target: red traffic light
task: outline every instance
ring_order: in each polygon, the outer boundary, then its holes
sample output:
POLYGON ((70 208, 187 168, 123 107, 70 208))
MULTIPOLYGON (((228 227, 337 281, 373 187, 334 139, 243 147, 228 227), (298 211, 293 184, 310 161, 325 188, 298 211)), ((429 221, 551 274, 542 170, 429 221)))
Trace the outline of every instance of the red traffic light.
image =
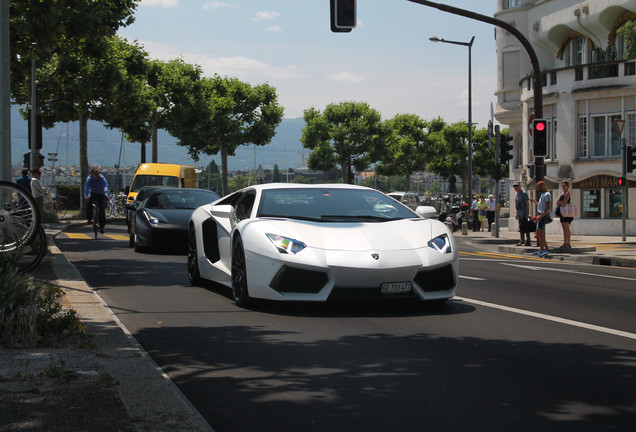
POLYGON ((536 125, 536 130, 540 132, 544 131, 546 126, 544 122, 537 122, 536 125))

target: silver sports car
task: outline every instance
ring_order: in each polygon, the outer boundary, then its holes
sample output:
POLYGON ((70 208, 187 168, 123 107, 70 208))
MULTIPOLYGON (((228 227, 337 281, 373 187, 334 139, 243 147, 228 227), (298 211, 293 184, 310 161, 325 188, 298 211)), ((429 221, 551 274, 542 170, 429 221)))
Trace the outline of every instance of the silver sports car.
POLYGON ((458 279, 457 251, 453 236, 444 224, 434 219, 427 219, 381 192, 365 187, 342 184, 303 185, 278 183, 250 186, 196 209, 189 220, 187 273, 192 284, 198 284, 207 279, 230 287, 237 305, 246 306, 252 298, 301 301, 323 301, 336 298, 412 298, 422 300, 444 301, 454 296, 458 279))

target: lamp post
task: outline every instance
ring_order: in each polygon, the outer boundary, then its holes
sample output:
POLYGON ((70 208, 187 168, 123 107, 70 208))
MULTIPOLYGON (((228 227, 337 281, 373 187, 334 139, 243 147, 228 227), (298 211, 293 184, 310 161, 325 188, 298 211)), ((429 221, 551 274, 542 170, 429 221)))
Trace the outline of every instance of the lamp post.
POLYGON ((464 46, 468 47, 468 198, 467 202, 472 204, 472 158, 473 154, 472 137, 472 91, 471 50, 475 37, 474 35, 469 42, 465 42, 446 40, 442 38, 434 37, 430 37, 429 40, 433 42, 440 42, 464 46))

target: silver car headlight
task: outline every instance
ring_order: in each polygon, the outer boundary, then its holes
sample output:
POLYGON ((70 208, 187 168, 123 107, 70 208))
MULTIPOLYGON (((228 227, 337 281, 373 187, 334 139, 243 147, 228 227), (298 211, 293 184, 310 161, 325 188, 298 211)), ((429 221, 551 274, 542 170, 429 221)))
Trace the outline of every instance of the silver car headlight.
POLYGON ((434 238, 428 242, 428 246, 434 249, 443 254, 452 253, 451 241, 447 234, 443 234, 434 238))
POLYGON ((157 225, 159 222, 159 220, 155 217, 149 214, 147 211, 143 210, 143 212, 142 212, 144 216, 151 225, 157 225))
POLYGON ((275 234, 268 233, 266 234, 269 239, 274 245, 280 253, 291 254, 296 254, 306 248, 306 244, 300 241, 286 237, 275 234))

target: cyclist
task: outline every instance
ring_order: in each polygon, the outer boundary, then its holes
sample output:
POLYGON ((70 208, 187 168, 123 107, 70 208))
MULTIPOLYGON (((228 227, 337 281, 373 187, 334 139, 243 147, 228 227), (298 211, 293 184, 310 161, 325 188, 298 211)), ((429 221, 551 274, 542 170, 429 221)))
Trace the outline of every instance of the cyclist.
POLYGON ((109 190, 107 181, 103 175, 101 175, 97 167, 93 167, 84 184, 84 198, 88 205, 86 210, 88 223, 91 223, 92 217, 99 217, 99 222, 100 232, 104 234, 104 229, 106 221, 105 209, 108 201, 108 194, 109 190), (92 204, 95 203, 99 211, 99 215, 92 215, 92 204))

